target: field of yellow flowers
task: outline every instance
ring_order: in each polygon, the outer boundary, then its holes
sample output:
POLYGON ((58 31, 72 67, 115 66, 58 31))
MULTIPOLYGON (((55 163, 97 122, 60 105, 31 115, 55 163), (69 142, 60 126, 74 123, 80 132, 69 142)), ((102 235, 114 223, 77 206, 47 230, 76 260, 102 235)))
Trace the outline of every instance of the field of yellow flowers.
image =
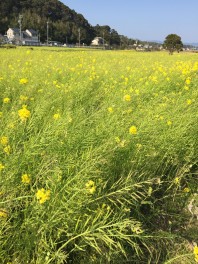
POLYGON ((164 52, 144 53, 129 51, 102 51, 53 48, 18 48, 16 49, 0 49, 0 241, 0 264, 59 264, 64 263, 77 264, 160 263, 189 264, 198 262, 197 231, 198 206, 197 193, 198 171, 197 165, 198 159, 198 53, 181 53, 171 56, 164 52))

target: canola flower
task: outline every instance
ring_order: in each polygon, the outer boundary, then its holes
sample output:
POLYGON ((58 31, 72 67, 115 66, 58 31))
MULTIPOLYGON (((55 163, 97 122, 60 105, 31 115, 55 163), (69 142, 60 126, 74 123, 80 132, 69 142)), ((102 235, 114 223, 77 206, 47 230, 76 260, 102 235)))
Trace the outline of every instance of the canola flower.
POLYGON ((198 264, 198 246, 195 246, 193 251, 195 259, 195 260, 198 264))
POLYGON ((46 190, 43 188, 41 189, 39 189, 36 194, 36 198, 37 198, 40 204, 42 204, 46 202, 46 201, 50 199, 50 190, 46 190))
POLYGON ((191 78, 190 77, 186 79, 185 83, 188 85, 191 83, 191 78))
POLYGON ((27 184, 29 184, 31 182, 30 175, 26 174, 23 174, 21 177, 21 179, 22 183, 27 184))
POLYGON ((85 185, 87 192, 91 194, 95 193, 96 189, 96 187, 94 181, 90 180, 85 184, 85 185))
POLYGON ((10 98, 7 97, 3 99, 3 103, 6 104, 10 102, 10 98))
POLYGON ((168 120, 167 123, 168 126, 171 126, 172 125, 172 121, 168 120))
POLYGON ((0 139, 0 141, 1 145, 6 146, 8 143, 8 137, 4 136, 3 135, 0 139))
POLYGON ((132 135, 136 135, 137 134, 137 130, 136 126, 131 126, 129 129, 129 133, 132 135))
POLYGON ((27 107, 28 106, 24 105, 23 104, 22 109, 18 110, 18 114, 21 120, 24 121, 25 121, 29 118, 30 118, 31 113, 30 112, 27 108, 27 107))
POLYGON ((0 171, 4 169, 5 167, 0 161, 0 171))
POLYGON ((53 115, 53 119, 56 120, 60 119, 60 115, 61 114, 57 113, 53 115))
POLYGON ((184 86, 184 89, 187 91, 190 89, 189 86, 184 86))
POLYGON ((28 79, 27 78, 23 78, 19 80, 19 83, 22 84, 27 84, 28 83, 28 79))
POLYGON ((5 210, 1 209, 0 210, 0 218, 7 218, 8 214, 5 210))
POLYGON ((125 95, 123 99, 125 100, 123 101, 129 101, 127 102, 131 101, 131 97, 128 93, 127 95, 125 95))
POLYGON ((174 179, 174 183, 177 184, 181 183, 180 182, 180 178, 178 177, 177 177, 174 179))
POLYGON ((188 193, 190 192, 190 189, 187 187, 183 189, 183 192, 188 193))
POLYGON ((108 112, 111 113, 113 112, 113 108, 112 107, 108 107, 108 112))
POLYGON ((191 99, 187 99, 186 103, 188 104, 186 105, 191 105, 192 104, 192 100, 191 99))

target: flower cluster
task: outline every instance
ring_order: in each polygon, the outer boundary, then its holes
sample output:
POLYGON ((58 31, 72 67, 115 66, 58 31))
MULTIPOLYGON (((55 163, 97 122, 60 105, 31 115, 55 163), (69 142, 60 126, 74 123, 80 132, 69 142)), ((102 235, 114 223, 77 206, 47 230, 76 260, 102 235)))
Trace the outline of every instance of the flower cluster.
POLYGON ((50 199, 50 190, 46 190, 43 188, 41 189, 39 189, 36 194, 36 198, 37 198, 40 204, 42 204, 46 202, 46 201, 50 199))
POLYGON ((7 136, 2 136, 0 139, 0 143, 3 147, 4 154, 5 152, 8 156, 10 154, 11 150, 11 148, 9 144, 8 145, 9 141, 7 136))
POLYGON ((3 99, 3 103, 5 104, 10 102, 10 98, 7 97, 3 99))
POLYGON ((195 261, 198 262, 198 246, 196 246, 195 245, 194 250, 195 261))
POLYGON ((57 113, 53 115, 53 119, 56 120, 60 119, 60 115, 61 114, 57 113))
POLYGON ((88 193, 92 194, 96 191, 96 187, 94 181, 90 180, 85 184, 86 189, 88 193))
POLYGON ((129 128, 129 132, 132 136, 133 135, 137 134, 137 130, 136 126, 132 126, 129 128))
POLYGON ((22 109, 18 110, 18 114, 21 120, 24 121, 25 121, 29 118, 30 118, 31 113, 30 112, 27 108, 27 107, 28 106, 24 105, 23 104, 22 109))
POLYGON ((28 83, 28 79, 27 78, 23 78, 19 80, 19 83, 22 84, 27 84, 28 83))
POLYGON ((8 214, 7 211, 6 211, 2 209, 0 209, 0 218, 7 218, 8 214))
POLYGON ((21 179, 22 183, 27 184, 29 184, 31 182, 30 175, 26 174, 23 174, 21 177, 21 179))
POLYGON ((0 171, 4 169, 5 167, 0 161, 0 171))
POLYGON ((0 141, 1 145, 6 146, 8 143, 8 137, 4 136, 3 135, 0 139, 0 141))

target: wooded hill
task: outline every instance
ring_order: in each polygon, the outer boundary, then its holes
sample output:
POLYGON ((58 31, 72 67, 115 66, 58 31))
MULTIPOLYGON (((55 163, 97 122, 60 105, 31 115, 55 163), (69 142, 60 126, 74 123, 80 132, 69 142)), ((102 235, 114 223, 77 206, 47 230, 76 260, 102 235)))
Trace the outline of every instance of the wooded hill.
POLYGON ((63 43, 78 43, 79 29, 80 28, 81 35, 81 43, 90 44, 95 36, 104 36, 107 43, 111 45, 119 45, 120 41, 120 37, 116 30, 112 29, 108 26, 100 26, 98 25, 94 27, 84 18, 82 14, 79 14, 72 10, 67 6, 57 0, 8 0, 0 2, 0 33, 5 34, 9 27, 19 27, 19 14, 23 15, 22 24, 22 30, 29 29, 34 29, 40 32, 40 38, 43 43, 47 38, 47 34, 46 25, 49 20, 49 40, 54 40, 59 41, 63 43))

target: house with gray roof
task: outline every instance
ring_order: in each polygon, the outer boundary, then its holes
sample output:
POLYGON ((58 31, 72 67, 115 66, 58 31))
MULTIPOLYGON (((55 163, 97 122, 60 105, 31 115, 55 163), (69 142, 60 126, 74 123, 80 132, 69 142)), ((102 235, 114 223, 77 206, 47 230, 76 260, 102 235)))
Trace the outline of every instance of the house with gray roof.
POLYGON ((32 29, 26 29, 25 31, 21 31, 21 37, 20 34, 20 29, 18 28, 9 28, 7 32, 7 35, 8 41, 13 43, 20 44, 20 43, 24 45, 40 45, 39 36, 38 32, 32 29))

